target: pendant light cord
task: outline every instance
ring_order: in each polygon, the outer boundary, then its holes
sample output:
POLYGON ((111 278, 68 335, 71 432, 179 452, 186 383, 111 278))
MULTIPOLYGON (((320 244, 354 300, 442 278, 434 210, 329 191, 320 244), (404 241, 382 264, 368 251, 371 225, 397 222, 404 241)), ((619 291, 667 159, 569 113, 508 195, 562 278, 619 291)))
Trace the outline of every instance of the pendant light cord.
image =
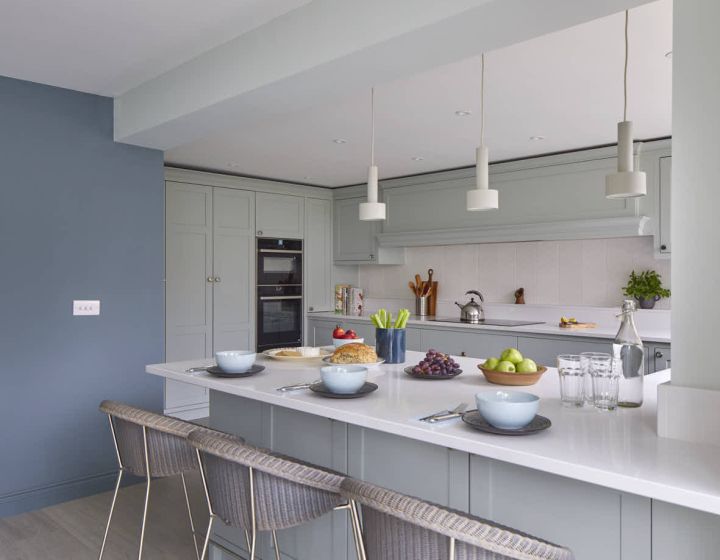
POLYGON ((371 158, 371 166, 374 166, 374 154, 375 132, 375 121, 374 98, 374 86, 371 90, 371 154, 370 152, 371 158))
POLYGON ((629 49, 628 32, 629 10, 625 10, 625 49, 624 72, 624 100, 623 121, 627 121, 627 85, 628 65, 629 49))
POLYGON ((482 52, 481 59, 481 84, 480 107, 480 117, 481 121, 480 132, 480 146, 484 145, 484 128, 485 124, 484 97, 484 89, 485 67, 485 56, 482 52))

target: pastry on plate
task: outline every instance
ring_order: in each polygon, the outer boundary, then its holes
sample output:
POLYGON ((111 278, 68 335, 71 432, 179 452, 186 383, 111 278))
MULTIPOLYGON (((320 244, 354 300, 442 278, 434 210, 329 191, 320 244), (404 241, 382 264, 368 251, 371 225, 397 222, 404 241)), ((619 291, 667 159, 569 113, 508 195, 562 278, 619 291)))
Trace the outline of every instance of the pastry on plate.
POLYGON ((337 348, 329 361, 338 364, 349 364, 374 363, 378 361, 378 357, 374 349, 367 345, 360 343, 350 343, 337 348))

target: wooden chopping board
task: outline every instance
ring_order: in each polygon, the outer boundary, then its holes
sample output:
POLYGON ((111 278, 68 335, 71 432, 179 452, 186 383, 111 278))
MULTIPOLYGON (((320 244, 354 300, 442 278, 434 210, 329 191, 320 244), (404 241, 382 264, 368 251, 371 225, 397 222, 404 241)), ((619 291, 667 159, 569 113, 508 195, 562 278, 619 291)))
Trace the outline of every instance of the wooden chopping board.
POLYGON ((580 322, 576 323, 559 323, 560 328, 570 329, 574 330, 575 329, 592 329, 597 327, 597 323, 585 323, 580 322))

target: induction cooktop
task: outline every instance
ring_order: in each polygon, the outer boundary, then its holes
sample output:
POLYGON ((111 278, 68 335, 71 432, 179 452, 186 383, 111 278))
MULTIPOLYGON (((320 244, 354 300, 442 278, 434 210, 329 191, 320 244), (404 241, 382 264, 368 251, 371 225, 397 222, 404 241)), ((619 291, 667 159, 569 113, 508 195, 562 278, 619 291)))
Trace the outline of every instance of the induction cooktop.
POLYGON ((540 324, 544 324, 544 322, 538 321, 516 320, 490 319, 486 319, 478 323, 471 323, 463 320, 457 317, 446 318, 438 317, 433 318, 428 318, 428 320, 439 322, 460 323, 471 325, 484 326, 505 326, 509 327, 533 325, 540 324))

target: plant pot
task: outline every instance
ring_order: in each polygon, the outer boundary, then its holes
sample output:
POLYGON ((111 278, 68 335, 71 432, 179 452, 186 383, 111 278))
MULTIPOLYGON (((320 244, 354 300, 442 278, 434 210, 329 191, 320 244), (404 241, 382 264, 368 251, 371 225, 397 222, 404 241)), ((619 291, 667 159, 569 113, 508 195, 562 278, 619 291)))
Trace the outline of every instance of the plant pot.
POLYGON ((385 363, 396 364, 405 362, 406 342, 406 329, 398 329, 392 328, 386 329, 376 328, 376 352, 379 358, 384 359, 385 363))
POLYGON ((638 302, 641 309, 654 309, 655 303, 661 299, 660 296, 655 296, 649 299, 643 298, 636 298, 638 302))

